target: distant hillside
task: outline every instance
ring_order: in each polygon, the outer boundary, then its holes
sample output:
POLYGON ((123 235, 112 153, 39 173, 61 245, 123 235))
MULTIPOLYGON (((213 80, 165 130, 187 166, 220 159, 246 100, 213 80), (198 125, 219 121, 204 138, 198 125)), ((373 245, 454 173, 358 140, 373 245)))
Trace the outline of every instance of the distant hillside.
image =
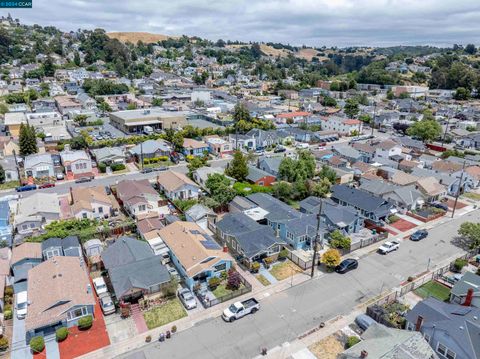
POLYGON ((135 44, 139 41, 141 41, 144 43, 156 43, 160 41, 166 40, 169 38, 176 38, 173 36, 169 36, 160 34, 156 34, 145 32, 107 32, 107 36, 114 39, 117 39, 122 42, 129 42, 135 44))

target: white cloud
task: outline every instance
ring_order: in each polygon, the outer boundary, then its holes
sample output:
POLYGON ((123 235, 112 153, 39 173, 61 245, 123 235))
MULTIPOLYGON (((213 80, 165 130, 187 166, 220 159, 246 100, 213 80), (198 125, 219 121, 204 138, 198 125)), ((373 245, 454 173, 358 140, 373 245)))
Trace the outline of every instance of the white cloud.
POLYGON ((298 45, 328 46, 417 44, 450 45, 454 43, 476 43, 479 30, 480 1, 476 0, 263 0, 147 0, 134 2, 129 0, 106 1, 102 0, 73 0, 68 2, 56 0, 33 0, 33 9, 19 9, 11 12, 13 16, 20 18, 22 22, 56 26, 64 30, 74 30, 78 28, 104 28, 108 31, 147 31, 175 35, 183 34, 200 36, 215 40, 219 38, 235 40, 283 42, 298 45))

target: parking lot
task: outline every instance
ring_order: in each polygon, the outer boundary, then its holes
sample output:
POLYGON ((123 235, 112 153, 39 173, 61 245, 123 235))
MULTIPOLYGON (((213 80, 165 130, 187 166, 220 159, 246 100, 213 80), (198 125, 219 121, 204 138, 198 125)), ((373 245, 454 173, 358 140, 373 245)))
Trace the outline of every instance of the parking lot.
POLYGON ((106 139, 113 139, 126 137, 127 135, 121 131, 110 124, 108 116, 102 119, 104 125, 98 126, 94 126, 76 127, 71 123, 67 125, 68 130, 72 137, 78 136, 82 131, 87 131, 94 141, 98 141, 106 139))

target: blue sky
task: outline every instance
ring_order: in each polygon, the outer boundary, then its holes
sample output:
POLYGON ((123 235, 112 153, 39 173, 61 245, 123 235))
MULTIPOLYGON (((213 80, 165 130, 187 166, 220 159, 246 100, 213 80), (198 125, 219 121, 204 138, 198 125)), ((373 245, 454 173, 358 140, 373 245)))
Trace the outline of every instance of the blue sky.
POLYGON ((214 40, 221 38, 246 41, 280 42, 294 45, 329 46, 379 46, 428 44, 442 46, 450 46, 455 43, 477 43, 480 30, 480 0, 267 0, 147 0, 139 1, 117 0, 113 1, 99 0, 33 0, 33 9, 12 9, 11 14, 27 24, 54 25, 63 30, 90 29, 100 27, 110 31, 145 31, 170 35, 181 35, 198 36, 214 40))

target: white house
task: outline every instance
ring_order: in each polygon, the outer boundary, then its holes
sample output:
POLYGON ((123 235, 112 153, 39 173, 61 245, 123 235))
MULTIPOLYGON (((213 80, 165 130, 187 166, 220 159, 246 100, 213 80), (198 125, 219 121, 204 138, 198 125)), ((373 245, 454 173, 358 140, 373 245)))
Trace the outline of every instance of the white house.
POLYGON ((74 178, 87 177, 93 177, 92 164, 91 158, 89 156, 86 152, 82 150, 76 151, 62 151, 61 154, 62 163, 65 169, 67 175, 71 174, 74 178))
POLYGON ((334 131, 340 134, 345 135, 350 135, 354 131, 362 132, 362 122, 355 119, 351 119, 343 118, 336 116, 331 116, 321 119, 323 120, 321 124, 322 126, 322 130, 327 131, 334 131))
POLYGON ((166 197, 171 200, 180 199, 184 200, 189 199, 197 199, 199 194, 200 187, 186 176, 184 174, 169 170, 170 171, 163 172, 158 175, 157 180, 160 189, 165 193, 166 197))

